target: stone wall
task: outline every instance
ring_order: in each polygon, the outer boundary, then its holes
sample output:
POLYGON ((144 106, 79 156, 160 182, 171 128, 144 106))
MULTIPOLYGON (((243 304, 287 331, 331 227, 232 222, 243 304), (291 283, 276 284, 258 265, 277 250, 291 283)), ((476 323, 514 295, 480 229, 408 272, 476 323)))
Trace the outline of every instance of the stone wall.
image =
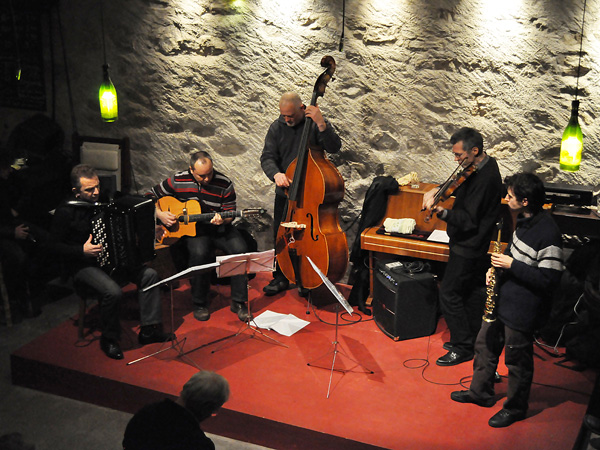
MULTIPOLYGON (((481 129, 487 151, 498 159, 503 176, 522 170, 535 170, 545 181, 598 186, 600 170, 598 106, 599 83, 598 0, 588 0, 583 43, 583 58, 579 83, 580 121, 585 136, 584 161, 578 173, 560 172, 557 153, 575 92, 583 0, 540 0, 529 2, 513 0, 347 0, 343 51, 339 51, 342 23, 342 0, 220 0, 60 0, 63 47, 55 9, 43 15, 46 37, 52 34, 54 45, 55 94, 51 90, 49 38, 45 50, 48 101, 56 100, 56 119, 68 136, 75 130, 84 135, 130 138, 135 179, 140 192, 185 166, 189 152, 202 148, 213 154, 217 168, 235 180, 240 207, 262 206, 272 212, 273 187, 260 168, 259 159, 267 127, 278 115, 278 98, 283 91, 296 90, 308 102, 319 73, 321 56, 332 55, 337 63, 336 74, 318 105, 338 130, 343 142, 342 151, 331 158, 346 182, 346 196, 340 207, 343 228, 347 228, 360 212, 366 190, 376 175, 400 176, 415 170, 422 181, 440 182, 455 168, 447 139, 461 125, 481 129), (107 58, 119 98, 119 121, 105 125, 99 117, 97 92, 102 73, 101 4, 104 10, 107 58)), ((33 112, 2 107, 1 128, 4 142, 9 131, 33 112)), ((261 249, 270 248, 270 216, 255 228, 261 249)), ((353 243, 355 230, 349 229, 349 243, 353 243)))

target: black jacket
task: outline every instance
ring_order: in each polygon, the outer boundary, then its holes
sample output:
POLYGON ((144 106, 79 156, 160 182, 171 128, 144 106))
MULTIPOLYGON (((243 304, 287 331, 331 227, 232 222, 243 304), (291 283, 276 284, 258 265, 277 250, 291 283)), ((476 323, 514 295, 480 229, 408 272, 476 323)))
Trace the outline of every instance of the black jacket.
POLYGON ((502 182, 498 166, 494 158, 489 157, 486 162, 477 169, 455 192, 455 203, 444 219, 447 223, 447 232, 450 239, 449 244, 451 251, 464 257, 471 258, 481 256, 487 253, 495 225, 500 213, 502 192, 502 182))

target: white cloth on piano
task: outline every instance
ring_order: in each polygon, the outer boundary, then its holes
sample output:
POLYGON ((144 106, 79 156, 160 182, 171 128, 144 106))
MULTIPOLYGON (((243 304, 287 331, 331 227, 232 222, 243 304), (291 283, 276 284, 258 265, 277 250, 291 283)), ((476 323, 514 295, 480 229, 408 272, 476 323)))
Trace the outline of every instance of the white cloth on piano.
POLYGON ((412 234, 416 226, 416 223, 415 219, 409 218, 394 219, 392 218, 386 218, 383 224, 384 228, 386 232, 394 233, 407 234, 412 234))

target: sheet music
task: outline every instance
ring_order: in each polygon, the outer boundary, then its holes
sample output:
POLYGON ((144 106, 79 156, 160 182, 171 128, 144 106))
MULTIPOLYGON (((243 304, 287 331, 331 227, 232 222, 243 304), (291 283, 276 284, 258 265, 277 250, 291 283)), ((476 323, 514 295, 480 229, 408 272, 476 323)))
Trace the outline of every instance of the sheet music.
POLYGON ((443 243, 449 243, 449 237, 446 231, 445 230, 441 230, 435 229, 426 240, 436 242, 443 243))
POLYGON ((310 257, 306 256, 307 259, 317 274, 318 274, 330 291, 342 305, 351 316, 353 312, 352 307, 351 307, 345 298, 333 284, 321 271, 313 262, 310 257))
POLYGON ((259 328, 270 329, 278 333, 289 337, 309 324, 310 322, 300 319, 291 314, 284 314, 273 312, 268 310, 253 319, 254 324, 259 328))
POLYGON ((250 273, 265 272, 271 272, 274 270, 275 250, 271 249, 263 252, 255 252, 232 255, 218 256, 215 262, 219 264, 217 271, 218 278, 220 278, 250 273))
POLYGON ((203 271, 214 268, 219 266, 219 263, 215 262, 216 263, 210 263, 198 266, 194 266, 184 270, 170 277, 164 279, 156 283, 141 290, 141 292, 145 292, 155 287, 176 279, 183 278, 187 275, 191 273, 199 271, 203 271))

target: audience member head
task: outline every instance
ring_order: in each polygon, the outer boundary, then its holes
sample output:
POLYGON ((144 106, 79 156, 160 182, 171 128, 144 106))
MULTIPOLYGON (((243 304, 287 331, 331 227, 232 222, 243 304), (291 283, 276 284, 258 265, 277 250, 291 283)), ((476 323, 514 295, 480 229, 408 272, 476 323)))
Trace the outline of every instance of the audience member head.
POLYGON ((216 373, 209 371, 200 371, 195 374, 185 383, 179 397, 180 403, 194 415, 199 422, 201 422, 217 412, 228 399, 230 394, 229 385, 226 379, 222 376, 216 373))

